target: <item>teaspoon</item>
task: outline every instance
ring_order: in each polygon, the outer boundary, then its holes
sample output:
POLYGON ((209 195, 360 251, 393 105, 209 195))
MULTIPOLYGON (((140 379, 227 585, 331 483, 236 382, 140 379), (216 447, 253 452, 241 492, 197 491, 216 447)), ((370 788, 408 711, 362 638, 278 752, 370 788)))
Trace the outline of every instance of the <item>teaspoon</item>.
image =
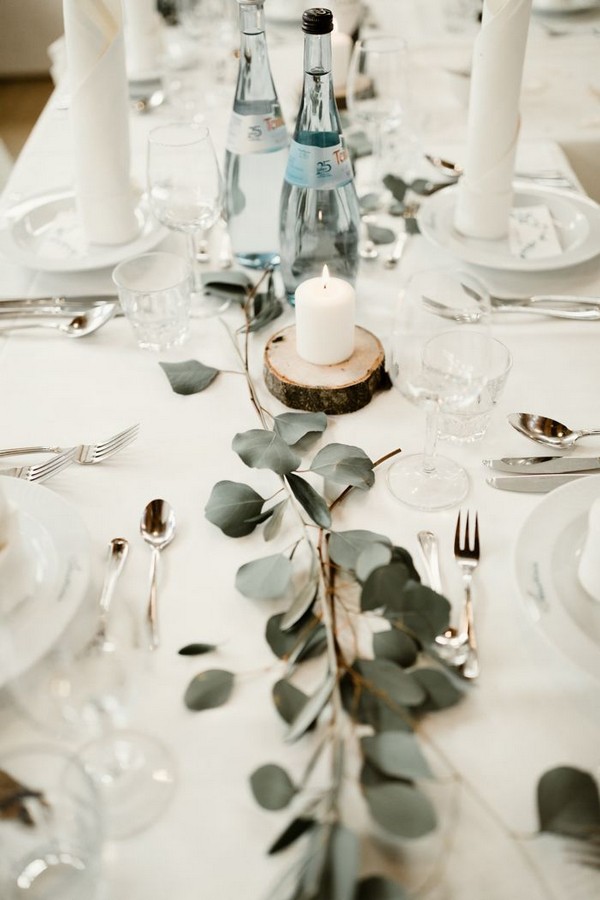
POLYGON ((571 449, 580 438, 595 435, 600 435, 600 429, 584 430, 573 430, 554 419, 529 413, 515 413, 507 417, 510 424, 518 431, 537 443, 564 450, 571 449))
POLYGON ((96 631, 88 646, 88 650, 113 650, 113 643, 107 638, 107 627, 109 610, 117 581, 127 558, 129 548, 127 540, 123 538, 117 538, 110 540, 108 556, 106 565, 104 581, 99 601, 100 614, 96 631))
POLYGON ((143 538, 151 547, 152 553, 150 576, 150 592, 147 613, 147 619, 150 631, 150 649, 155 650, 159 645, 159 638, 157 604, 157 567, 160 553, 174 538, 176 525, 174 512, 166 500, 156 499, 148 503, 144 510, 140 523, 140 531, 143 538))
POLYGON ((52 321, 32 320, 16 313, 14 317, 8 317, 12 320, 7 322, 2 321, 0 325, 0 331, 6 331, 21 330, 40 327, 52 328, 61 332, 67 336, 76 338, 86 336, 96 331, 112 318, 116 311, 118 305, 111 303, 107 303, 76 314, 69 321, 62 321, 56 320, 52 321))
MULTIPOLYGON (((436 649, 440 657, 452 665, 459 666, 465 662, 468 651, 466 629, 461 632, 450 625, 444 632, 435 638, 436 649)), ((437 536, 432 532, 423 530, 417 535, 422 553, 426 577, 431 588, 439 594, 443 593, 437 536)))

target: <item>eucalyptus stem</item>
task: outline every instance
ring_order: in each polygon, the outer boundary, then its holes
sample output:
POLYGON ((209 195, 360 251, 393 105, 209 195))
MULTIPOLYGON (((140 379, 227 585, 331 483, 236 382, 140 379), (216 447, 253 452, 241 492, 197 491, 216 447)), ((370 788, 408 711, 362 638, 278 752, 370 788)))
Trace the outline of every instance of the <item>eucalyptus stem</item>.
MULTIPOLYGON (((354 489, 354 485, 348 485, 329 505, 329 510, 330 512, 354 489)), ((402 452, 401 448, 397 448, 381 457, 373 463, 374 467, 384 463, 389 459, 402 452)))

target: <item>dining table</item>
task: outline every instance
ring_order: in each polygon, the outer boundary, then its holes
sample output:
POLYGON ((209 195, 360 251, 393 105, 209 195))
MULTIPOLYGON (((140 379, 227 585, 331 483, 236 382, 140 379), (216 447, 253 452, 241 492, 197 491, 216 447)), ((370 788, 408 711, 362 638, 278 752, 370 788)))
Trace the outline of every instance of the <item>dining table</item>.
MULTIPOLYGON (((45 329, 0 333, 1 447, 86 444, 139 423, 139 435, 122 452, 98 466, 70 465, 43 485, 68 503, 84 525, 92 575, 80 606, 93 609, 102 587, 107 546, 113 537, 127 538, 131 550, 115 596, 142 624, 148 597, 149 550, 140 533, 140 517, 150 499, 166 498, 177 516, 176 536, 161 557, 159 600, 161 646, 143 655, 129 712, 132 726, 163 740, 176 766, 174 798, 159 819, 139 834, 104 844, 101 896, 108 900, 266 899, 294 861, 295 846, 273 856, 266 851, 292 818, 289 809, 266 811, 252 797, 250 774, 270 762, 299 777, 316 745, 316 731, 290 744, 270 694, 286 668, 265 639, 266 622, 285 608, 282 599, 252 600, 236 589, 236 571, 248 561, 277 552, 278 537, 266 544, 260 529, 232 540, 206 518, 205 509, 214 485, 223 480, 246 482, 265 497, 277 490, 273 472, 247 468, 231 445, 236 434, 261 427, 230 336, 244 324, 240 306, 235 303, 217 317, 192 317, 188 343, 160 354, 138 348, 126 317, 116 316, 94 334, 75 340, 45 329), (214 668, 236 674, 231 698, 217 708, 193 711, 183 702, 187 686, 197 674, 214 668), (187 396, 174 392, 160 364, 195 360, 220 371, 207 389, 187 396), (216 646, 210 654, 188 657, 179 650, 195 642, 216 646)), ((478 516, 481 554, 472 584, 481 671, 476 682, 457 678, 461 701, 422 719, 418 736, 435 775, 428 787, 439 815, 436 831, 417 839, 367 844, 360 864, 367 875, 383 871, 408 887, 409 896, 445 900, 589 900, 600 895, 600 870, 577 863, 564 837, 541 832, 535 795, 541 775, 558 766, 575 767, 600 780, 600 632, 569 625, 566 639, 545 606, 552 600, 525 584, 524 565, 545 537, 555 542, 563 516, 573 516, 569 485, 545 494, 493 489, 483 459, 546 455, 546 451, 508 425, 507 416, 520 411, 547 415, 576 428, 600 428, 600 322, 494 312, 490 330, 512 353, 512 370, 482 441, 440 444, 440 450, 466 467, 471 487, 460 508, 478 516)), ((571 184, 562 194, 600 203, 600 8, 591 3, 578 15, 532 14, 521 98, 521 126, 516 169, 558 169, 571 184)), ((440 3, 368 0, 363 28, 390 31, 390 20, 408 41, 413 107, 421 113, 422 148, 430 154, 460 161, 465 152, 470 54, 479 23, 452 28, 435 15, 440 3)), ((3 239, 14 211, 29 198, 70 187, 72 174, 68 103, 59 83, 17 160, 0 199, 0 300, 116 294, 111 266, 71 271, 39 270, 12 256, 3 239)), ((458 622, 463 601, 462 579, 452 551, 458 508, 429 513, 400 504, 387 487, 385 461, 375 467, 375 482, 368 491, 351 491, 333 510, 333 531, 364 529, 384 535, 410 553, 423 579, 425 575, 417 534, 428 529, 438 537, 444 593, 458 622)), ((309 454, 328 442, 358 446, 374 461, 400 448, 405 455, 422 450, 424 412, 392 387, 355 412, 327 417, 327 428, 309 454)), ((361 262, 356 285, 356 322, 376 335, 387 349, 400 290, 415 271, 459 263, 451 251, 420 233, 410 235, 398 266, 388 269, 380 258, 361 262)), ((582 263, 520 272, 461 261, 495 296, 524 297, 542 293, 600 296, 600 239, 582 263)), ((268 19, 270 57, 287 124, 292 128, 303 73, 299 23, 268 19)), ((281 316, 248 337, 249 369, 259 402, 274 417, 289 410, 268 391, 262 374, 265 341, 294 322, 294 308, 284 300, 281 316)), ((0 751, 49 739, 5 690, 0 693, 0 751)), ((131 178, 144 189, 148 131, 174 117, 168 101, 148 113, 130 112, 131 178)), ((225 84, 202 110, 218 152, 222 156, 234 84, 225 84)), ((371 826, 358 798, 349 787, 348 824, 366 836, 371 826)), ((578 496, 580 520, 600 491, 600 478, 590 474, 578 496)), ((218 271, 223 230, 220 224, 211 235, 209 270, 218 271)), ((600 456, 600 437, 580 441, 571 456, 600 456)), ((551 569, 565 562, 554 542, 539 557, 551 569)), ((157 246, 184 253, 183 238, 164 233, 157 246)), ((315 688, 316 669, 307 667, 306 693, 315 688)), ((568 577, 576 581, 576 559, 570 559, 568 577)), ((399 220, 389 216, 383 223, 396 232, 399 220)), ((367 161, 357 161, 358 184, 367 161)))

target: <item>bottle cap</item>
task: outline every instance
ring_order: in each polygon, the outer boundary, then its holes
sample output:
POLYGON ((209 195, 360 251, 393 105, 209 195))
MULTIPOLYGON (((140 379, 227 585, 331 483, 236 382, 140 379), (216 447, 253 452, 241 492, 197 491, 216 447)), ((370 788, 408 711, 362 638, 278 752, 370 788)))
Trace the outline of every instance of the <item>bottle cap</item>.
POLYGON ((302 29, 305 34, 327 34, 333 31, 333 15, 330 9, 319 7, 304 10, 302 18, 302 29))

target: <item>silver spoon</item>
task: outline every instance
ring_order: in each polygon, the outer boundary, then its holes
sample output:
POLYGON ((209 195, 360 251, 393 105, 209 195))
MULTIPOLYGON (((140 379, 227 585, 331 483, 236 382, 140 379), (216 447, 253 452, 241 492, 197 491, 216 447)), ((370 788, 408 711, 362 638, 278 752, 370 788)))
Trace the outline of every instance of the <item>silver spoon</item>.
MULTIPOLYGON (((466 631, 460 632, 450 625, 441 635, 437 635, 435 639, 436 648, 440 657, 452 665, 459 666, 465 662, 468 652, 468 648, 466 631)), ((432 532, 424 530, 417 535, 422 552, 426 577, 430 587, 439 594, 443 593, 437 536, 432 532)))
POLYGON ((0 331, 11 331, 42 327, 47 328, 52 328, 61 332, 68 337, 84 337, 96 331, 112 318, 116 311, 118 305, 111 303, 100 306, 96 306, 84 312, 80 312, 68 321, 47 321, 37 320, 33 321, 28 317, 19 317, 18 312, 9 322, 0 322, 0 331))
POLYGON ((514 413, 507 417, 510 424, 518 431, 537 443, 564 450, 571 449, 579 438, 596 435, 600 435, 600 429, 584 430, 573 430, 554 419, 529 413, 514 413))
POLYGON ((127 540, 123 538, 115 538, 110 541, 103 585, 99 601, 100 610, 98 624, 94 634, 86 649, 94 651, 99 650, 103 651, 115 649, 113 643, 107 638, 107 625, 110 606, 117 581, 127 558, 129 546, 127 540))
POLYGON ((394 269, 402 257, 408 238, 408 232, 401 232, 398 236, 393 246, 391 251, 384 261, 384 266, 389 269, 394 269))
POLYGON ((150 94, 138 96, 131 100, 131 106, 134 112, 141 114, 146 114, 159 107, 165 102, 165 94, 162 89, 158 89, 150 93, 150 94))
POLYGON ((160 553, 173 539, 175 535, 176 522, 174 512, 166 500, 156 499, 148 503, 144 510, 140 523, 140 531, 143 538, 150 546, 152 550, 152 556, 150 574, 150 592, 147 613, 147 619, 150 631, 150 649, 155 650, 159 645, 159 637, 157 607, 157 566, 160 553))

